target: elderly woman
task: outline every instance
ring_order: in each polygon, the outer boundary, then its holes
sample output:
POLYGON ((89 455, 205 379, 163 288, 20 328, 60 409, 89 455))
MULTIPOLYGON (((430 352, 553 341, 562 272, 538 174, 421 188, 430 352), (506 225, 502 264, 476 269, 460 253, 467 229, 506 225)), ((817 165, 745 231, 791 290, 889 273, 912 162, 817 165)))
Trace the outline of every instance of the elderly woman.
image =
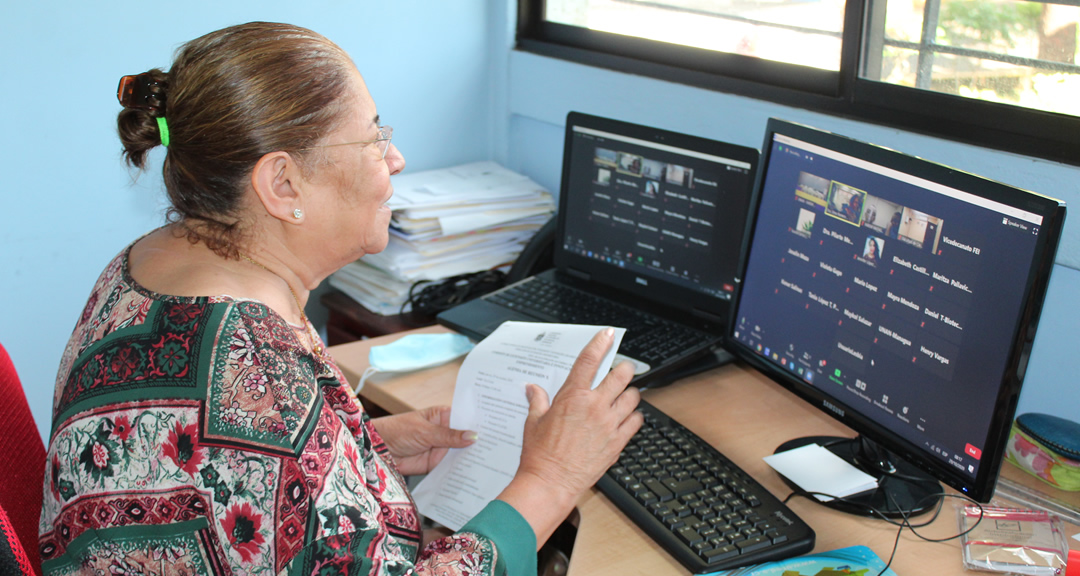
POLYGON ((376 419, 369 418, 302 311, 310 290, 338 267, 387 246, 392 176, 406 164, 354 64, 339 47, 309 30, 281 24, 251 23, 214 32, 182 46, 169 73, 156 70, 122 80, 119 130, 127 161, 142 169, 149 149, 165 145, 164 179, 171 203, 167 225, 135 241, 109 264, 97 282, 66 349, 58 374, 41 522, 41 547, 45 574, 517 574, 536 573, 536 551, 571 510, 577 498, 597 480, 641 424, 629 366, 617 366, 594 391, 588 385, 611 341, 610 331, 602 332, 583 352, 562 391, 551 402, 538 386, 526 390, 530 407, 519 470, 504 492, 458 532, 424 544, 418 515, 401 475, 427 473, 450 447, 469 446, 476 434, 448 428, 448 407, 376 419))

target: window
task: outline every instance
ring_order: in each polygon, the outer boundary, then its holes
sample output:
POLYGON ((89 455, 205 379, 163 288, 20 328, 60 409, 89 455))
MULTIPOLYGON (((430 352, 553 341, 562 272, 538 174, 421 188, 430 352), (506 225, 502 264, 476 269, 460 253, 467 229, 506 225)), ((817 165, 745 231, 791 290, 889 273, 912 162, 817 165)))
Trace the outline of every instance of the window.
POLYGON ((836 71, 840 70, 840 52, 844 10, 844 0, 784 1, 753 0, 742 2, 687 0, 549 0, 545 7, 547 21, 594 30, 714 51, 751 56, 775 61, 836 71), (800 50, 786 49, 794 45, 801 46, 800 50))
POLYGON ((871 24, 866 31, 868 47, 862 76, 868 79, 993 102, 1002 102, 1027 108, 1080 116, 1080 68, 1074 64, 1077 53, 1077 22, 1080 18, 1080 8, 1020 0, 928 0, 921 5, 893 0, 872 4, 871 15, 877 10, 884 10, 884 18, 871 24))
POLYGON ((715 0, 523 0, 518 47, 544 54, 821 111, 942 137, 1080 165, 1080 69, 1077 65, 1079 6, 1020 0, 715 0))

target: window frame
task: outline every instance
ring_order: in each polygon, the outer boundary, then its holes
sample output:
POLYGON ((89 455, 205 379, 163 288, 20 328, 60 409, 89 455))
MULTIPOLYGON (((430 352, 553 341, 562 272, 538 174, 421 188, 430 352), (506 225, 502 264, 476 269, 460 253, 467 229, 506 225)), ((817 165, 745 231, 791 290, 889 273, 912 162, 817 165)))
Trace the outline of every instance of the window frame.
POLYGON ((983 147, 1080 166, 1080 117, 984 101, 859 78, 859 55, 868 41, 863 28, 878 24, 870 19, 878 18, 883 28, 885 0, 848 1, 845 9, 839 72, 716 52, 590 30, 543 20, 545 0, 518 0, 517 49, 531 53, 780 104, 983 147))

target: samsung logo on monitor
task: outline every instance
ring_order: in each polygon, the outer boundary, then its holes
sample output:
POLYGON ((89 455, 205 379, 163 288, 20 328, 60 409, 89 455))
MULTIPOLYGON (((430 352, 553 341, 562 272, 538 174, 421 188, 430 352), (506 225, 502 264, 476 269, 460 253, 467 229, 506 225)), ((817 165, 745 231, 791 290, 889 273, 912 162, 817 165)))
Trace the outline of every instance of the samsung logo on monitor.
POLYGON ((844 410, 834 405, 827 400, 823 400, 822 403, 825 408, 841 417, 845 416, 844 410))

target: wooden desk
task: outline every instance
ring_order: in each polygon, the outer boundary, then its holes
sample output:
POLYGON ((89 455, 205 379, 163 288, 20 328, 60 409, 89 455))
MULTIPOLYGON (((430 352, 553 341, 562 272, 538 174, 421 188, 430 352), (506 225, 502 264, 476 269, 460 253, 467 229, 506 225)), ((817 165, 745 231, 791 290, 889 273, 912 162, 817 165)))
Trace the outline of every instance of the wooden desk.
MULTIPOLYGON (((739 365, 728 365, 643 394, 646 399, 714 445, 781 499, 792 491, 762 459, 784 441, 804 435, 855 435, 852 431, 800 399, 755 370, 739 365)), ((687 574, 686 570, 632 523, 595 488, 578 500, 578 533, 568 570, 572 576, 613 574, 687 574)), ((816 552, 859 544, 868 546, 886 561, 892 550, 897 528, 881 521, 844 514, 796 497, 788 505, 817 531, 816 552)), ((460 360, 443 366, 402 376, 377 375, 369 379, 361 395, 392 413, 450 403, 460 360)), ((892 567, 899 576, 969 574, 962 568, 958 541, 935 543, 924 542, 905 529, 892 567)), ((351 382, 356 382, 367 367, 367 350, 372 346, 391 342, 403 334, 398 334, 331 347, 330 352, 351 382)), ((956 521, 953 503, 948 500, 939 520, 919 532, 927 536, 940 538, 956 534, 956 521)), ((447 331, 438 325, 405 333, 426 333, 447 331)))

